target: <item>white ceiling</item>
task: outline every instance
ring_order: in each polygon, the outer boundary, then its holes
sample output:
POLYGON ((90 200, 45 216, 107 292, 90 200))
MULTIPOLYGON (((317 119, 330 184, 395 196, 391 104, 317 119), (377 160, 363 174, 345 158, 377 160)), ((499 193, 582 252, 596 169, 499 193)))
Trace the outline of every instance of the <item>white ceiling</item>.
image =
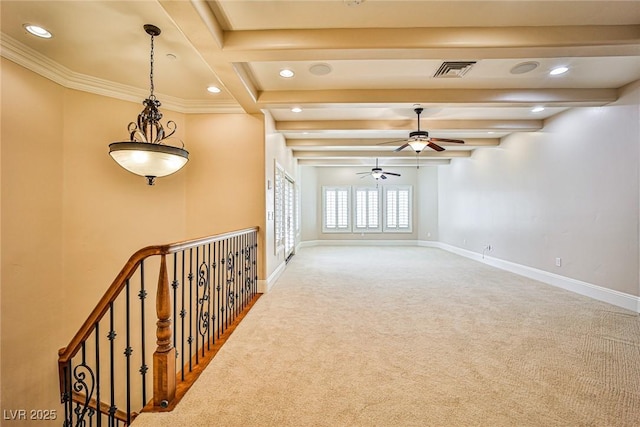
POLYGON ((134 1, 0 1, 2 55, 70 87, 140 101, 149 93, 149 37, 142 28, 143 24, 155 24, 163 30, 155 43, 154 91, 165 107, 187 112, 270 112, 301 164, 363 164, 379 157, 392 164, 415 164, 415 155, 407 149, 395 154, 392 150, 402 143, 384 145, 380 142, 404 138, 417 127, 413 104, 424 106, 421 127, 433 137, 465 139, 464 146, 446 145, 443 153, 426 150, 419 155, 424 163, 431 159, 441 163, 452 157, 470 155, 470 150, 497 147, 501 137, 515 131, 541 130, 545 119, 573 107, 606 105, 616 100, 619 88, 640 78, 640 1, 486 1, 312 0, 134 1), (433 78, 443 61, 477 61, 461 78, 433 78), (55 36, 49 40, 36 39, 22 28, 28 22, 48 28, 55 36), (513 75, 512 67, 531 60, 540 64, 534 71, 513 75), (559 64, 570 67, 568 74, 550 77, 548 71, 559 64), (310 73, 311 66, 325 63, 331 72, 323 76, 310 73), (286 80, 277 74, 283 67, 295 70, 295 77, 286 80), (214 84, 223 88, 220 94, 209 94, 205 87, 214 84), (542 113, 531 113, 532 106, 546 106, 542 113), (302 107, 301 113, 291 113, 291 107, 302 107))

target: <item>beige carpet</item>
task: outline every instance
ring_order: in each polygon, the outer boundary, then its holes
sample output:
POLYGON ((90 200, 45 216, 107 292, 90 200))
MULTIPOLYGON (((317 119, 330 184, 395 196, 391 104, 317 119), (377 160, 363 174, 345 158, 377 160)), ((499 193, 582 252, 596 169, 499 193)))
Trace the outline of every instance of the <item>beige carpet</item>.
POLYGON ((303 249, 294 257, 272 291, 261 298, 187 395, 172 413, 140 415, 132 427, 197 426, 640 426, 640 319, 636 314, 478 263, 437 249, 412 247, 317 247, 303 249))

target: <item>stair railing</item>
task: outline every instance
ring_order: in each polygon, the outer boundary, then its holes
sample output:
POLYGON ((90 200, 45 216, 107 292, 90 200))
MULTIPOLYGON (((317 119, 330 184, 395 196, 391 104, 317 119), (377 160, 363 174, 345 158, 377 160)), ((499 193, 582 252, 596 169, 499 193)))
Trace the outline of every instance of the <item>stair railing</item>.
POLYGON ((60 350, 58 359, 61 399, 64 408, 65 426, 128 426, 141 410, 155 411, 172 409, 258 297, 257 288, 257 227, 184 242, 143 248, 132 255, 68 345, 60 350), (153 295, 149 295, 145 272, 151 266, 159 271, 155 297, 155 311, 148 308, 153 295), (155 321, 155 347, 152 332, 146 326, 155 321), (152 363, 152 385, 149 380, 149 363, 152 363))

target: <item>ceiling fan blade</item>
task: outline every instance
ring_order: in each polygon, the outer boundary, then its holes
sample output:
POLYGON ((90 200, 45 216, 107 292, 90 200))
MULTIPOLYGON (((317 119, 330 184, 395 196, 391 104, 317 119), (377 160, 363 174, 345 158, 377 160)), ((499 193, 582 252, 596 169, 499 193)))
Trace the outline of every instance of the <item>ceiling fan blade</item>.
POLYGON ((400 139, 388 141, 376 144, 377 145, 389 144, 393 143, 402 142, 406 142, 407 140, 407 138, 402 138, 404 139, 400 139))
POLYGON ((401 174, 400 174, 386 171, 382 172, 387 175, 397 176, 401 176, 401 174))
POLYGON ((387 179, 387 178, 384 174, 379 177, 382 179, 387 179))
POLYGON ((371 174, 365 174, 367 175, 363 175, 359 178, 361 179, 365 178, 369 175, 371 174))
POLYGON ((429 142, 427 145, 431 148, 436 151, 444 151, 446 150, 442 147, 432 142, 429 142))
POLYGON ((395 149, 394 152, 396 152, 400 151, 409 146, 409 145, 410 144, 406 143, 401 146, 395 149))
POLYGON ((360 172, 355 174, 359 175, 368 175, 372 173, 370 172, 360 172))
POLYGON ((464 141, 462 140, 451 139, 441 138, 430 138, 431 141, 439 142, 452 143, 457 143, 464 144, 464 141))

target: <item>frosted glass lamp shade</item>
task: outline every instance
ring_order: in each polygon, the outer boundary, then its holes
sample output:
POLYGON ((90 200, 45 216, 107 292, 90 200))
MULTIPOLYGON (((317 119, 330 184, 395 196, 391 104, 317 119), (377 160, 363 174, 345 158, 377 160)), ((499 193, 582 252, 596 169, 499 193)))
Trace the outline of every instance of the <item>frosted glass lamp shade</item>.
POLYGON ((173 174, 179 170, 187 163, 189 153, 185 150, 181 148, 166 145, 140 142, 116 142, 109 145, 110 153, 111 157, 123 168, 137 175, 147 177, 149 185, 152 185, 156 177, 161 177, 173 174))
POLYGON ((407 142, 416 153, 419 153, 426 147, 427 143, 422 140, 415 140, 413 141, 407 142))

